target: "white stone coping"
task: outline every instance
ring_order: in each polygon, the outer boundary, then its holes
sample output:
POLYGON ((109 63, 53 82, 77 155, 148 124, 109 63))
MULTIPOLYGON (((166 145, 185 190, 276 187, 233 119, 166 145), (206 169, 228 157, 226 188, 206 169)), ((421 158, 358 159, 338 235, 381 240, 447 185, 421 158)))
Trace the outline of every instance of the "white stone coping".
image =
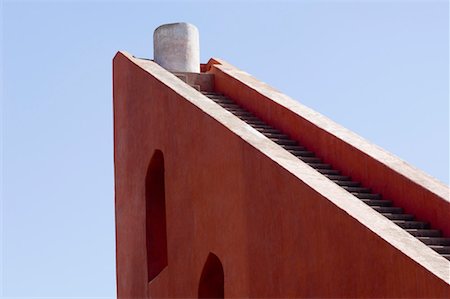
MULTIPOLYGON (((370 230, 439 278, 450 285, 450 262, 410 234, 345 190, 278 145, 225 109, 180 80, 172 74, 153 62, 148 60, 138 59, 127 53, 121 52, 126 57, 184 98, 222 124, 245 141, 302 181, 370 230)), ((283 103, 285 107, 299 113, 305 114, 317 123, 328 128, 334 133, 347 139, 356 135, 343 129, 310 109, 303 106, 269 87, 263 83, 258 83, 254 78, 248 78, 250 86, 259 90, 261 86, 267 86, 263 92, 270 98, 274 97, 283 103), (320 118, 316 120, 311 118, 320 118)), ((231 70, 234 75, 246 77, 250 75, 240 71, 231 70)), ((366 148, 366 142, 358 137, 361 147, 366 148)), ((377 155, 382 155, 385 151, 380 151, 377 155)), ((349 140, 353 145, 355 140, 349 140)))
POLYGON ((200 57, 199 34, 198 30, 193 24, 183 23, 174 23, 162 25, 155 29, 153 37, 154 45, 154 61, 166 69, 173 72, 200 72, 200 57))

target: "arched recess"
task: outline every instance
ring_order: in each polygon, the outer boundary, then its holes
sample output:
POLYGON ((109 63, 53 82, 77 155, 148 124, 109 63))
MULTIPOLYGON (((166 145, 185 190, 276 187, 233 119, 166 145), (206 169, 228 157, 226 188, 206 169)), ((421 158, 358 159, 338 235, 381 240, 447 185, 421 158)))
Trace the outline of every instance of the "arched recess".
POLYGON ((147 258, 148 282, 152 280, 168 265, 167 254, 167 241, 166 222, 165 199, 164 163, 164 157, 162 151, 158 150, 155 150, 148 167, 145 182, 146 223, 146 236, 147 258))
POLYGON ((222 264, 217 256, 210 252, 203 268, 200 280, 198 292, 198 298, 224 298, 224 273, 222 264))

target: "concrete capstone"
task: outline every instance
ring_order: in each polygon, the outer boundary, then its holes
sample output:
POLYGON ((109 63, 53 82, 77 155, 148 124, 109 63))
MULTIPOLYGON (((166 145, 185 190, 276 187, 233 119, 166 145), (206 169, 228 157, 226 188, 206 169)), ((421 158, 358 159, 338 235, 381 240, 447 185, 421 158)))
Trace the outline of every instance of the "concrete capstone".
POLYGON ((187 23, 173 23, 159 26, 154 32, 154 61, 169 71, 174 72, 191 72, 200 73, 199 35, 198 30, 194 25, 187 23))

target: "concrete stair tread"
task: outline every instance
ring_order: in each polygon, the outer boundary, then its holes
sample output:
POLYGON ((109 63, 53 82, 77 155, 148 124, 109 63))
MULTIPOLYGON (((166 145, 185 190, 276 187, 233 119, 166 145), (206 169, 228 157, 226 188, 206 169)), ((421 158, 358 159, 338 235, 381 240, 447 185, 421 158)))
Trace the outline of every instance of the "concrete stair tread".
POLYGON ((210 95, 212 96, 207 96, 214 101, 221 101, 231 103, 235 103, 235 102, 228 98, 222 95, 210 95))
POLYGON ((412 221, 416 218, 413 215, 409 214, 396 214, 386 213, 382 213, 382 215, 391 220, 408 220, 412 221))
POLYGON ((441 254, 450 254, 450 246, 440 245, 429 245, 430 248, 441 254))
POLYGON ((418 237, 416 238, 428 245, 450 245, 450 238, 436 237, 418 237))
POLYGON ((440 230, 432 229, 406 229, 407 232, 416 237, 441 237, 441 234, 440 230))
POLYGON ((236 104, 234 102, 226 98, 220 97, 215 97, 210 99, 214 100, 213 101, 220 105, 232 104, 236 104))
POLYGON ((359 183, 351 181, 351 178, 347 176, 339 175, 324 175, 331 180, 335 181, 344 182, 355 183, 359 184, 359 183))
POLYGON ((429 227, 429 224, 426 222, 411 220, 413 221, 407 220, 394 220, 393 222, 399 226, 405 229, 410 229, 414 228, 419 229, 424 229, 429 227))
POLYGON ((305 162, 310 163, 321 163, 322 161, 321 159, 316 157, 302 156, 296 155, 299 159, 305 162))
POLYGON ((372 207, 374 210, 380 213, 398 214, 402 214, 403 213, 403 209, 399 207, 389 207, 376 206, 372 207))
POLYGON ((295 145, 298 143, 295 141, 290 139, 284 138, 268 138, 270 139, 274 142, 278 144, 289 145, 295 145))
POLYGON ((261 121, 260 123, 256 123, 256 124, 249 123, 252 127, 257 128, 261 128, 268 129, 277 130, 272 128, 274 127, 272 127, 266 124, 261 121))
POLYGON ((306 148, 302 146, 298 145, 284 145, 283 148, 289 151, 306 151, 306 148))
POLYGON ((350 192, 365 193, 370 193, 371 191, 371 189, 363 187, 357 186, 342 186, 342 188, 350 192))
POLYGON ((388 207, 392 206, 392 201, 386 200, 381 200, 375 199, 377 200, 365 199, 361 199, 362 201, 370 206, 379 206, 388 207))
POLYGON ((279 130, 275 129, 274 129, 271 127, 253 127, 257 130, 263 134, 268 132, 275 133, 282 133, 279 130))
POLYGON ((218 95, 223 96, 223 93, 210 91, 201 91, 201 93, 205 95, 212 96, 218 95))
POLYGON ((267 124, 255 116, 251 115, 252 114, 248 115, 240 114, 234 114, 236 115, 243 120, 244 120, 250 124, 253 124, 269 126, 267 124))
POLYGON ((267 133, 263 133, 266 137, 271 138, 285 139, 289 139, 289 136, 284 134, 280 132, 281 133, 265 132, 267 133))
POLYGON ((330 164, 322 163, 306 163, 310 166, 316 169, 327 169, 332 170, 332 168, 330 164))
POLYGON ((340 175, 340 171, 338 170, 333 169, 329 168, 330 169, 324 168, 320 168, 322 169, 316 169, 319 173, 323 174, 334 175, 340 175))
POLYGON ((313 152, 309 151, 289 150, 290 153, 296 156, 305 157, 314 157, 315 154, 313 152))
MULTIPOLYGON (((246 121, 248 125, 249 124, 252 127, 258 130, 261 129, 272 129, 271 127, 263 123, 259 122, 250 122, 246 121)), ((244 118, 243 121, 245 121, 244 118)))
POLYGON ((346 186, 351 187, 359 187, 362 185, 358 182, 357 182, 349 180, 336 180, 332 179, 333 182, 342 187, 346 186))
POLYGON ((229 102, 231 103, 222 103, 221 106, 228 109, 233 109, 249 112, 250 114, 250 112, 246 110, 237 104, 235 103, 229 102))
POLYGON ((381 199, 381 195, 379 194, 368 193, 354 192, 349 192, 351 193, 355 196, 361 199, 381 199))
POLYGON ((236 109, 226 109, 230 112, 237 116, 249 116, 256 117, 253 114, 244 110, 236 109))

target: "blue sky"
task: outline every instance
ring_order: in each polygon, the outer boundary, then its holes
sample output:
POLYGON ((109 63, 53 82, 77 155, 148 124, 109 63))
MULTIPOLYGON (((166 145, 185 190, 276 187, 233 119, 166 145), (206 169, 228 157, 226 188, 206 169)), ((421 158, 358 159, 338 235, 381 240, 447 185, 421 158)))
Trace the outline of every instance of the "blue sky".
POLYGON ((139 57, 153 58, 152 31, 161 24, 182 21, 193 23, 199 28, 202 62, 213 56, 222 58, 382 147, 447 184, 449 180, 449 6, 447 1, 300 1, 292 2, 246 1, 235 2, 79 1, 1 1, 1 146, 1 294, 5 297, 28 297, 115 298, 113 136, 112 111, 112 59, 117 50, 125 50, 139 57))

